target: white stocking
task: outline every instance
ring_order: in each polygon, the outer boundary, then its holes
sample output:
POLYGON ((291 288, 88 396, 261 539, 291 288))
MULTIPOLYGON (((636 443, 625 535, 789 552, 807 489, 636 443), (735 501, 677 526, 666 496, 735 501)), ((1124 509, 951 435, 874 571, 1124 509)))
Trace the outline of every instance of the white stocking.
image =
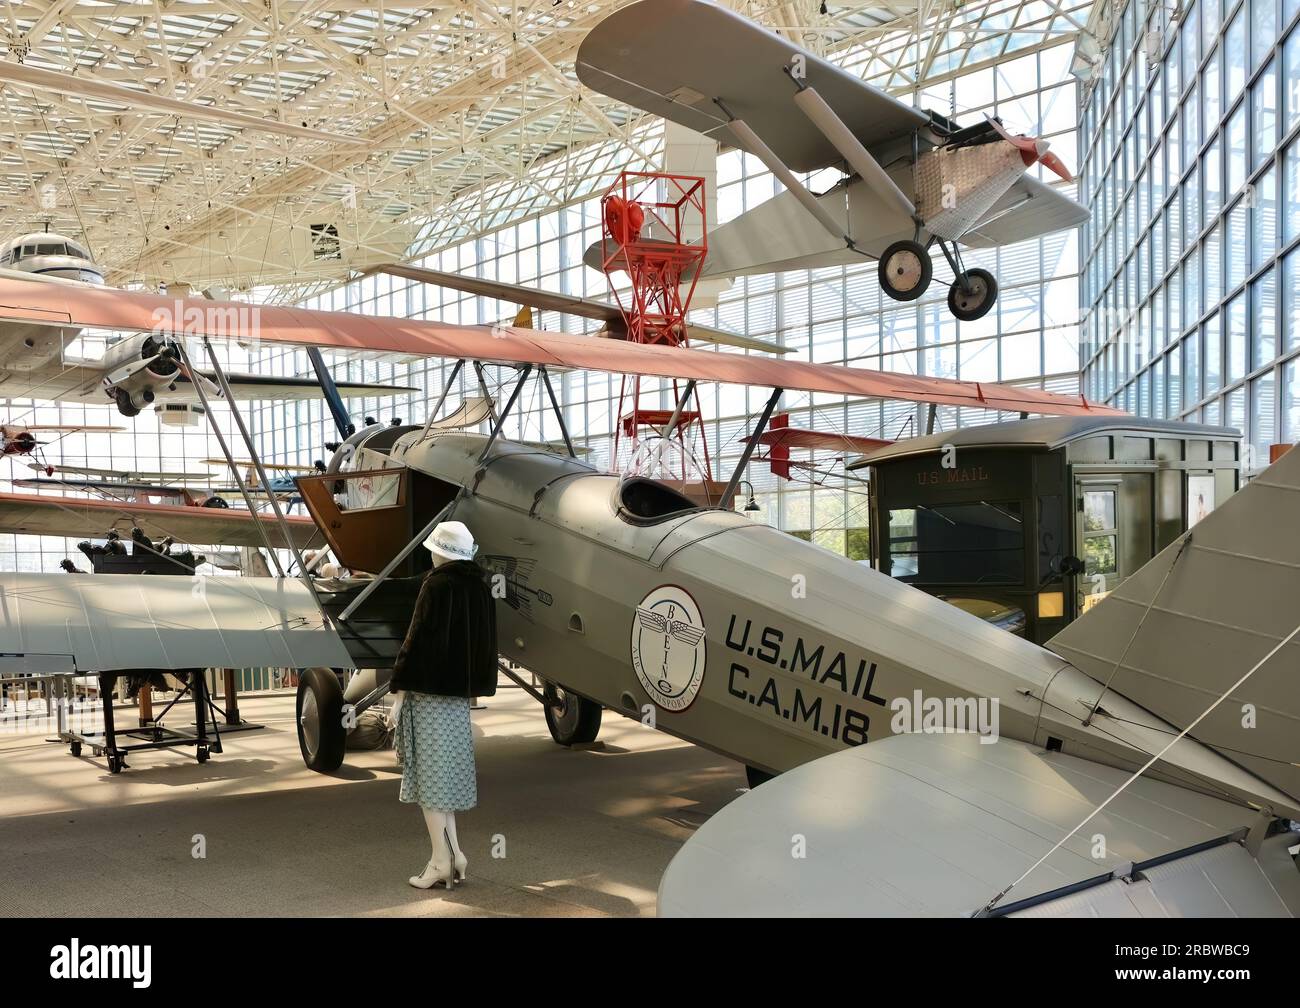
POLYGON ((445 866, 452 862, 455 852, 454 813, 421 806, 431 841, 432 849, 431 861, 436 865, 445 866), (452 841, 451 847, 447 846, 449 837, 452 841))

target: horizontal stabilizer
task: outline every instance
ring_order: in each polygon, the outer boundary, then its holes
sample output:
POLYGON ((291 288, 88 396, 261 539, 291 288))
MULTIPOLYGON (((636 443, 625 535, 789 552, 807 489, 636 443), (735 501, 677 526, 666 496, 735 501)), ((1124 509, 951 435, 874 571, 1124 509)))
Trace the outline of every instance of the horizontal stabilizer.
MULTIPOLYGON (((1300 625, 1300 449, 1291 451, 1216 509, 1046 645, 1093 678, 1179 728, 1186 727, 1300 625)), ((1300 641, 1291 641, 1198 725, 1191 735, 1294 798, 1300 796, 1300 641)))

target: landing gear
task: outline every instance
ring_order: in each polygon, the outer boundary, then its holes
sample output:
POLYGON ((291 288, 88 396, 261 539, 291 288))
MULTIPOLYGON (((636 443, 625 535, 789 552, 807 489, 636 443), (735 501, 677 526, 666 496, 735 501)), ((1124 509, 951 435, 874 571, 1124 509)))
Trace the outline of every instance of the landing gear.
POLYGON ((553 741, 564 746, 594 742, 600 730, 602 711, 601 705, 565 690, 547 681, 543 689, 545 717, 553 741))
POLYGON ((890 298, 900 301, 912 301, 922 296, 930 283, 933 272, 933 264, 927 249, 916 241, 902 240, 889 245, 879 259, 878 276, 881 287, 890 298))
POLYGON ((958 274, 948 293, 948 306, 952 315, 960 321, 975 321, 988 313, 996 301, 998 294, 998 287, 995 277, 986 270, 975 268, 958 274))
POLYGON ((338 769, 344 758, 347 732, 343 724, 343 692, 336 675, 331 669, 320 667, 306 669, 299 683, 296 706, 298 739, 303 760, 308 768, 321 773, 331 773, 338 769))

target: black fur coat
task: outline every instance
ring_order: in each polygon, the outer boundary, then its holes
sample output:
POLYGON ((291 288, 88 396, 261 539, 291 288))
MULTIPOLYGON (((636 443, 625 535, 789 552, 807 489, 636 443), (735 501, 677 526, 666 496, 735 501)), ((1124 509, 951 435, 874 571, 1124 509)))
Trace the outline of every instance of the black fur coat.
POLYGON ((490 697, 496 692, 497 656, 495 605, 483 570, 473 561, 453 561, 429 571, 422 584, 407 635, 395 661, 391 688, 454 697, 490 697))

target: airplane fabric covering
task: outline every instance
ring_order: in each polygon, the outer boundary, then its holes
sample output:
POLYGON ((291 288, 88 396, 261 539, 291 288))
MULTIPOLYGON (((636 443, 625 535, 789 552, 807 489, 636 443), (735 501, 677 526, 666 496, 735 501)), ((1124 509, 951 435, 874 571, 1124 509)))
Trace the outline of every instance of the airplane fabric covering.
MULTIPOLYGON (((1181 729, 1187 726, 1300 624, 1300 534, 1300 449, 1293 449, 1222 504, 1046 645, 1081 670, 1181 729)), ((1282 649, 1197 726, 1191 735, 1294 798, 1300 792, 1300 639, 1282 649)))
POLYGON ((28 671, 68 672, 69 657, 78 672, 99 672, 129 669, 243 668, 267 666, 292 667, 352 667, 353 663, 338 636, 325 623, 308 589, 299 581, 273 578, 0 573, 0 653, 24 658, 28 671))
POLYGON ((258 338, 263 342, 337 350, 371 351, 472 360, 510 365, 530 364, 628 374, 783 388, 788 390, 926 402, 997 410, 1061 415, 1124 415, 1122 410, 1089 401, 1081 395, 1058 394, 1032 388, 884 372, 831 364, 819 364, 549 333, 511 327, 469 326, 272 306, 171 299, 164 296, 102 288, 78 288, 0 279, 0 319, 80 328, 129 330, 236 339, 258 338), (255 307, 256 333, 247 333, 250 310, 255 307))
MULTIPOLYGON (((985 745, 975 734, 901 734, 816 759, 768 781, 718 812, 686 842, 667 868, 659 890, 659 913, 668 916, 972 916, 1018 877, 1130 776, 1128 772, 1006 738, 985 745), (803 837, 808 857, 792 857, 792 837, 803 837)), ((1140 778, 1007 895, 1007 906, 1105 876, 1118 869, 1228 837, 1253 823, 1255 810, 1148 778, 1140 778), (1099 858, 1094 834, 1105 835, 1106 849, 1099 858)))

